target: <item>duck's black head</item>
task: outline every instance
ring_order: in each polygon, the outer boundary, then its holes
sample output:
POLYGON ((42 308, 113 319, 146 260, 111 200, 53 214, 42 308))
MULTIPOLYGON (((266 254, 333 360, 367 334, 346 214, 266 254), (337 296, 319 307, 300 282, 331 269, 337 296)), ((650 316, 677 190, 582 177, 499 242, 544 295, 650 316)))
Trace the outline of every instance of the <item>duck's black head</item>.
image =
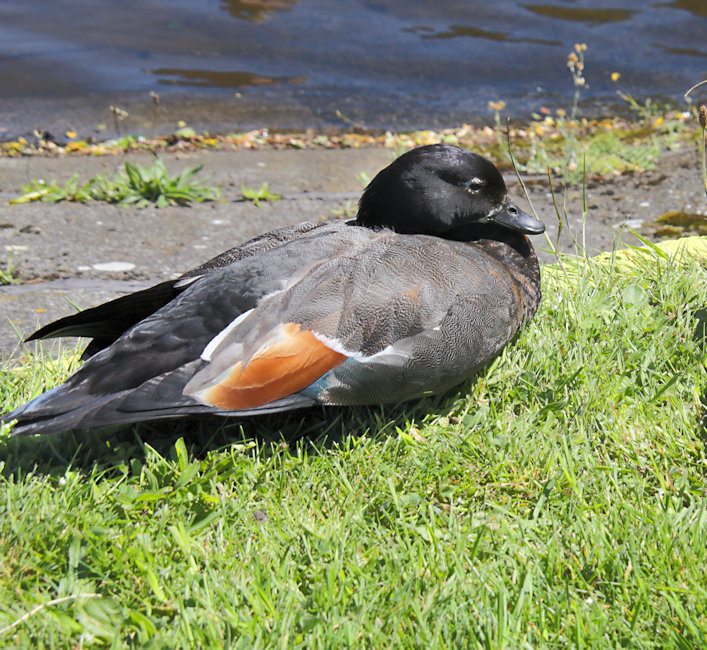
POLYGON ((525 213, 510 202, 502 175, 494 165, 480 155, 455 146, 437 144, 416 148, 404 154, 376 175, 364 192, 359 204, 357 223, 362 226, 390 228, 400 233, 428 234, 456 238, 460 233, 472 230, 475 225, 494 223, 511 230, 528 234, 541 234, 545 227, 540 221, 525 213))

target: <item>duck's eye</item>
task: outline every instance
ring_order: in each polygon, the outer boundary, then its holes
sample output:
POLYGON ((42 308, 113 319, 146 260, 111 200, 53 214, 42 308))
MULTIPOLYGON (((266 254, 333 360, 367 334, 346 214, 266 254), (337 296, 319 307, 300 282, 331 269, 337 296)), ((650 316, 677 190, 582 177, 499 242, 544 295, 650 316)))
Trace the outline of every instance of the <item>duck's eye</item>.
POLYGON ((465 183, 466 188, 472 193, 476 193, 480 191, 484 185, 484 181, 480 178, 474 177, 465 183))

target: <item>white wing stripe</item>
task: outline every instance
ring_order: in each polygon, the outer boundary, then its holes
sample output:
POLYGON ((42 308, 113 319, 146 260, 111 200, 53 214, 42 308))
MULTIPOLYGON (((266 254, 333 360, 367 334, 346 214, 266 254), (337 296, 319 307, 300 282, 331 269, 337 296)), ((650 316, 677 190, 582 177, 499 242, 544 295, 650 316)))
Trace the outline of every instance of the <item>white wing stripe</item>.
POLYGON ((362 363, 379 360, 384 357, 397 358, 404 360, 409 358, 409 354, 396 348, 394 344, 388 346, 382 350, 372 355, 367 356, 360 353, 348 350, 342 346, 341 342, 336 339, 328 337, 310 329, 315 338, 331 349, 337 352, 362 363))
POLYGON ((227 337, 229 333, 239 325, 254 309, 251 309, 242 313, 237 317, 226 327, 222 330, 209 342, 200 355, 204 361, 211 361, 211 358, 214 352, 221 342, 227 337))

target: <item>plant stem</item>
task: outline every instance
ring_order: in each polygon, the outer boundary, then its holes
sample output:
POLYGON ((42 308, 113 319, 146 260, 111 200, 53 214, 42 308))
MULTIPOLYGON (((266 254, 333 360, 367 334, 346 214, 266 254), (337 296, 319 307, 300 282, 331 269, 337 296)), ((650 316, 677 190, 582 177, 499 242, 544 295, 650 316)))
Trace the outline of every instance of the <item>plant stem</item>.
POLYGON ((702 167, 702 175, 705 192, 707 195, 707 171, 706 158, 707 142, 705 137, 707 128, 702 125, 701 151, 702 167))
POLYGON ((101 598, 101 594, 93 593, 81 594, 71 595, 50 600, 37 606, 17 619, 9 625, 1 629, 0 630, 0 635, 2 635, 16 627, 20 624, 28 619, 35 614, 44 609, 65 602, 72 600, 84 598, 101 598))

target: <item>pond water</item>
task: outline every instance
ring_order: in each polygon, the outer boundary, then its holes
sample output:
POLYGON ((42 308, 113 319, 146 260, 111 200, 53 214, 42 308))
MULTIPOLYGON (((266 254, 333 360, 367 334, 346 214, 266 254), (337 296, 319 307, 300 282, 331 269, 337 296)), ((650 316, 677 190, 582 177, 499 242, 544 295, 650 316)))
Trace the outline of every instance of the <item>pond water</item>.
POLYGON ((109 124, 108 104, 119 103, 146 120, 166 121, 187 118, 200 126, 343 127, 353 122, 370 128, 437 127, 490 118, 488 101, 504 100, 508 113, 521 116, 543 107, 570 107, 575 87, 565 62, 575 43, 586 43, 582 111, 595 114, 617 103, 617 90, 639 97, 661 96, 677 102, 688 87, 707 77, 707 0, 494 0, 440 0, 421 2, 411 0, 82 0, 3 0, 0 6, 0 138, 37 127, 109 124), (151 107, 150 91, 160 94, 160 107, 151 107))

